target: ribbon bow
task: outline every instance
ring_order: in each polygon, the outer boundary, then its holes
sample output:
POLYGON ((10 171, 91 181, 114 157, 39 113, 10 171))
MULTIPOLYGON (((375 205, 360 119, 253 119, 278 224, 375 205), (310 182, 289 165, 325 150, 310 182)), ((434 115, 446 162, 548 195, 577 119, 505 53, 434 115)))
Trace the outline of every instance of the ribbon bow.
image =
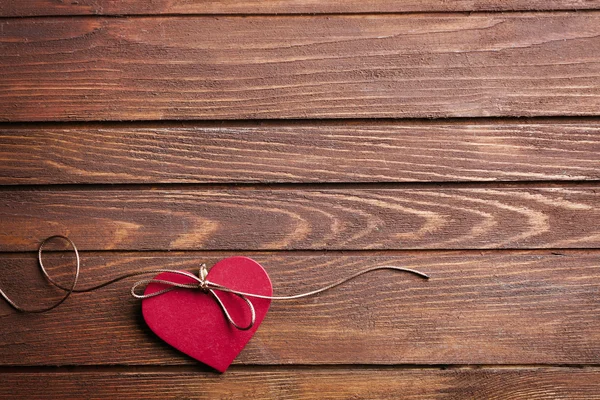
POLYGON ((132 296, 139 299, 145 299, 158 296, 171 291, 177 288, 196 290, 200 290, 205 293, 210 294, 216 301, 220 307, 229 323, 230 323, 236 328, 243 331, 251 329, 255 325, 256 315, 254 306, 247 296, 256 297, 266 297, 264 296, 256 295, 235 291, 223 286, 207 280, 208 270, 204 262, 200 267, 197 276, 185 271, 173 270, 163 269, 165 270, 155 270, 151 272, 167 272, 185 276, 191 278, 197 282, 193 283, 179 283, 168 280, 160 279, 146 279, 138 281, 132 286, 131 291, 132 296), (227 309, 215 292, 215 290, 232 293, 244 300, 248 307, 251 313, 251 320, 250 324, 244 327, 237 324, 231 317, 227 309), (140 294, 136 293, 136 289, 141 286, 145 286, 151 283, 155 283, 168 286, 168 287, 149 294, 140 294))

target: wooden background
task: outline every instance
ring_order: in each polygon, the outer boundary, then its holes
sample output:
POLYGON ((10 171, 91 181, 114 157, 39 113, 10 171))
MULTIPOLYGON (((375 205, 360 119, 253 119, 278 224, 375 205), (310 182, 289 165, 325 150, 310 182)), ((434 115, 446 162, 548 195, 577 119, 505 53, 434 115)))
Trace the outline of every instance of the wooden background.
MULTIPOLYGON (((520 0, 224 1, 0 0, 0 287, 24 305, 47 304, 59 294, 47 288, 37 272, 34 252, 42 239, 53 234, 68 234, 82 250, 82 287, 140 268, 193 268, 232 255, 249 255, 265 265, 279 294, 314 288, 367 266, 393 264, 423 270, 432 280, 378 272, 320 296, 291 303, 274 303, 263 325, 227 373, 221 376, 165 345, 144 326, 138 302, 128 296, 129 280, 92 293, 75 295, 58 309, 42 315, 22 315, 0 303, 0 398, 225 398, 600 399, 600 69, 600 0, 520 0)), ((57 270, 66 279, 69 269, 57 270)))

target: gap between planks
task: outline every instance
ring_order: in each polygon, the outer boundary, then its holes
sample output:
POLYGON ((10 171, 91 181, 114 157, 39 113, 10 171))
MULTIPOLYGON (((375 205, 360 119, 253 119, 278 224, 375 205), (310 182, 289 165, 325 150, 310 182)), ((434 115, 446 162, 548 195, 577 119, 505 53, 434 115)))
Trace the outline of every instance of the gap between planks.
POLYGON ((50 191, 54 192, 71 191, 142 191, 165 190, 237 191, 256 190, 278 191, 293 190, 350 190, 354 191, 385 190, 395 190, 408 189, 412 190, 453 189, 516 189, 521 188, 525 189, 580 188, 598 188, 600 180, 551 180, 547 181, 504 181, 482 182, 445 182, 441 181, 425 182, 339 182, 317 183, 254 183, 138 183, 116 184, 107 183, 73 184, 11 184, 0 185, 0 191, 36 191, 43 192, 50 191))
POLYGON ((394 124, 405 125, 432 125, 430 126, 453 124, 513 124, 517 125, 538 124, 591 123, 600 123, 600 116, 589 116, 554 115, 552 116, 539 116, 517 117, 506 116, 494 117, 481 116, 463 117, 409 118, 387 118, 383 117, 373 118, 356 117, 342 118, 324 118, 320 119, 310 118, 301 119, 297 118, 281 119, 276 118, 270 119, 226 120, 221 119, 185 120, 174 119, 106 121, 99 120, 93 121, 66 120, 62 121, 0 121, 0 130, 8 128, 15 129, 75 128, 183 128, 206 127, 254 127, 271 126, 278 127, 311 126, 315 125, 324 126, 351 126, 355 124, 366 124, 374 126, 394 124))
POLYGON ((597 6, 586 8, 560 8, 538 9, 512 9, 500 10, 496 9, 464 10, 428 10, 406 11, 382 11, 346 12, 328 12, 268 13, 251 12, 243 13, 162 13, 158 14, 146 13, 108 14, 57 14, 35 15, 0 15, 0 22, 15 20, 40 20, 56 18, 73 19, 93 18, 114 19, 131 19, 190 18, 250 18, 254 17, 263 18, 303 18, 326 17, 341 17, 398 16, 459 15, 499 14, 503 15, 512 14, 571 13, 589 13, 600 12, 600 0, 597 6))
MULTIPOLYGON (((600 372, 600 364, 550 364, 507 364, 503 365, 487 364, 398 364, 391 365, 373 364, 335 364, 329 365, 325 364, 313 365, 300 364, 262 365, 231 365, 228 369, 228 373, 245 372, 292 372, 301 370, 308 371, 321 371, 354 370, 358 371, 368 369, 386 371, 395 370, 418 371, 442 371, 453 370, 457 371, 488 370, 568 370, 578 371, 582 370, 600 372)), ((110 373, 151 374, 155 373, 168 374, 182 374, 215 373, 211 368, 200 365, 83 365, 61 366, 37 366, 0 366, 0 374, 27 373, 110 373)))
MULTIPOLYGON (((140 256, 148 258, 207 257, 227 257, 233 253, 242 251, 249 256, 266 256, 270 254, 284 254, 291 257, 296 256, 327 256, 334 257, 357 256, 386 257, 401 256, 406 257, 417 256, 425 254, 429 256, 442 255, 470 256, 477 255, 512 255, 547 256, 563 257, 568 256, 579 256, 592 253, 600 253, 600 248, 589 247, 591 248, 549 248, 529 249, 509 248, 487 249, 397 249, 381 250, 361 249, 339 250, 316 250, 312 249, 296 250, 275 249, 271 250, 247 250, 243 249, 223 250, 204 249, 200 250, 189 249, 167 250, 149 250, 145 249, 133 250, 105 249, 89 250, 78 250, 81 257, 100 257, 108 255, 127 257, 140 256)), ((0 251, 0 258, 24 258, 37 257, 37 250, 11 251, 0 251)), ((44 255, 71 253, 73 250, 44 249, 44 255)))

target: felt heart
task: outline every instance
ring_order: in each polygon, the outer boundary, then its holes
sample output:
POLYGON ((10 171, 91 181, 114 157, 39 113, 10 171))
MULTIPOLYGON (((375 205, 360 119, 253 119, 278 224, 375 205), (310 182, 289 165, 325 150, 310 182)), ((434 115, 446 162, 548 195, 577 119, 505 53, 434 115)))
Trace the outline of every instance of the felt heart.
MULTIPOLYGON (((145 321, 152 331, 173 347, 203 363, 208 365, 221 372, 225 371, 255 333, 268 311, 271 301, 266 299, 248 298, 253 304, 256 314, 255 324, 248 330, 244 331, 236 328, 228 322, 223 312, 211 294, 198 290, 177 288, 166 293, 142 300, 142 310, 145 321)), ((272 285, 268 274, 260 264, 248 257, 230 257, 220 261, 211 268, 206 279, 209 281, 237 291, 268 296, 272 296, 272 285)), ((251 321, 251 310, 244 300, 233 294, 216 290, 216 294, 222 302, 235 322, 240 326, 248 326, 251 321)), ((197 283, 194 279, 167 272, 157 275, 154 279, 166 280, 177 283, 197 283)), ((150 294, 169 287, 159 283, 149 283, 143 294, 150 294)))

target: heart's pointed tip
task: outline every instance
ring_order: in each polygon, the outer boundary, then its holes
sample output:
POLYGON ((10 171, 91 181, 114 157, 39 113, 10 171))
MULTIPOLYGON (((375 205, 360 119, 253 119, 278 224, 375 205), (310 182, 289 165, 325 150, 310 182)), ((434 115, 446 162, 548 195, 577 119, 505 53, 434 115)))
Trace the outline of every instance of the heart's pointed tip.
POLYGON ((200 359, 190 356, 190 357, 194 359, 199 363, 199 367, 203 370, 221 373, 225 373, 230 366, 233 362, 233 360, 230 360, 232 361, 228 363, 222 362, 206 362, 200 359))
POLYGON ((216 368, 218 367, 213 367, 216 371, 222 374, 226 372, 229 366, 230 365, 223 367, 216 368))

